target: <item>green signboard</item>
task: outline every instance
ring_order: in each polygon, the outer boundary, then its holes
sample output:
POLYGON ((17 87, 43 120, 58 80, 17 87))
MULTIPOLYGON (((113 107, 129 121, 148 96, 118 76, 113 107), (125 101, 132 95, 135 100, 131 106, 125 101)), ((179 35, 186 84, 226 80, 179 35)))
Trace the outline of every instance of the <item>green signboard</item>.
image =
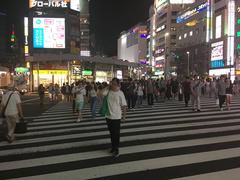
POLYGON ((15 72, 20 73, 25 73, 29 72, 29 69, 24 67, 17 67, 16 69, 15 67, 15 72))
POLYGON ((82 73, 83 76, 92 76, 93 73, 92 70, 83 70, 82 73))

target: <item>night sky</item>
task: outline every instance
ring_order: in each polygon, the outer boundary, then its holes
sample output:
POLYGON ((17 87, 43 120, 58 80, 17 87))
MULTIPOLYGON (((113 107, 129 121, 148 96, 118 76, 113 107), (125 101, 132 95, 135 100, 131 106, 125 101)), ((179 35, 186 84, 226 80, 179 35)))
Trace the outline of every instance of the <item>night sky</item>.
MULTIPOLYGON (((143 22, 148 19, 149 7, 153 4, 153 0, 90 0, 90 11, 91 21, 90 19, 91 27, 91 33, 95 33, 96 45, 96 49, 104 54, 108 56, 117 56, 117 40, 121 31, 127 30, 139 22, 143 22)), ((0 11, 7 12, 8 30, 7 35, 11 36, 10 35, 11 31, 11 24, 15 24, 16 33, 18 38, 23 40, 23 38, 19 38, 23 33, 23 17, 27 15, 28 9, 28 0, 1 0, 0 11)))

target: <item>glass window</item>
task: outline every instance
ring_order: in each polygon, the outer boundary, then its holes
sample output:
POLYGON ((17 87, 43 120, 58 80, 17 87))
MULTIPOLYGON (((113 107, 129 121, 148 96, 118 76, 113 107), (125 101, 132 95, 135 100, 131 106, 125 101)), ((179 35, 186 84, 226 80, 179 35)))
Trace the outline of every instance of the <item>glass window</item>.
POLYGON ((216 32, 215 37, 216 39, 221 38, 222 30, 222 15, 220 15, 216 17, 216 32))

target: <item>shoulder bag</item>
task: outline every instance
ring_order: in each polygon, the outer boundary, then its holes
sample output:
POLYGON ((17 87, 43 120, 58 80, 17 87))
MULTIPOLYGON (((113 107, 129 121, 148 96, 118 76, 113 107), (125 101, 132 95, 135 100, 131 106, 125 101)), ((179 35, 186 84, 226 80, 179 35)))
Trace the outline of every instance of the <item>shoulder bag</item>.
POLYGON ((3 108, 1 114, 1 115, 4 119, 6 117, 5 114, 6 109, 8 105, 10 99, 13 94, 12 92, 9 96, 6 104, 3 108))
POLYGON ((109 90, 106 96, 104 96, 101 108, 100 107, 99 114, 102 116, 109 115, 108 100, 109 90))

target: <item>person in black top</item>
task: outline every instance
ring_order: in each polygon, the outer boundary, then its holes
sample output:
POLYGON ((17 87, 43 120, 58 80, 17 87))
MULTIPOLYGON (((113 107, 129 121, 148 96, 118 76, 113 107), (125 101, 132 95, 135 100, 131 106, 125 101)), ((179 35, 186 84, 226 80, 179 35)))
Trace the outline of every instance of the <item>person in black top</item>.
POLYGON ((230 106, 232 99, 233 89, 233 85, 230 79, 228 77, 226 80, 226 101, 227 109, 230 110, 230 106))

